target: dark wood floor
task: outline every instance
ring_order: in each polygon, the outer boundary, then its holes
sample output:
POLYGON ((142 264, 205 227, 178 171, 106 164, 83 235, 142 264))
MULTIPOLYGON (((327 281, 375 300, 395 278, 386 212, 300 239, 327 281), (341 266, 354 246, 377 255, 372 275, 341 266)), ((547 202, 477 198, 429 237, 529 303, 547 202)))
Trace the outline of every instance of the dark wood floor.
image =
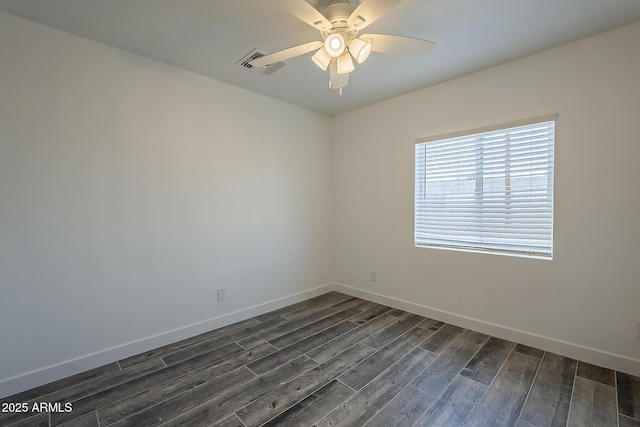
POLYGON ((72 403, 72 412, 0 413, 0 426, 17 426, 222 426, 415 426, 601 426, 640 427, 640 378, 599 367, 331 291, 325 295, 18 394, 1 401, 30 403, 53 402, 72 403))

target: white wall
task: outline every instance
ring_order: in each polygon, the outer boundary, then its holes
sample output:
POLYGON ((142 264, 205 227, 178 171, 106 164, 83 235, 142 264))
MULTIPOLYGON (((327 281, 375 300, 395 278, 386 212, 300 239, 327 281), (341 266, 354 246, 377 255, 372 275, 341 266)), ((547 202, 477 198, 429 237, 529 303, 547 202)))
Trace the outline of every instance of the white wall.
POLYGON ((640 119, 640 55, 633 41, 640 39, 640 23, 330 119, 220 82, 8 15, 0 13, 0 376, 0 397, 321 292, 333 278, 345 285, 339 289, 630 372, 640 374, 640 340, 635 338, 635 326, 640 317, 640 227, 637 222, 640 211, 640 119), (560 113, 557 125, 554 261, 545 261, 413 248, 413 139, 549 113, 560 113), (227 287, 227 301, 217 304, 214 289, 227 287), (378 281, 369 282, 369 271, 377 271, 378 281))
POLYGON ((0 396, 5 395, 198 332, 311 295, 332 280, 332 185, 330 146, 330 118, 204 77, 12 16, 0 12, 0 396), (216 287, 227 287, 227 301, 216 303, 216 287))
POLYGON ((452 322, 523 341, 600 364, 640 374, 640 339, 636 339, 636 321, 640 319, 640 124, 640 23, 635 24, 352 112, 334 118, 336 279, 354 294, 404 306, 452 322), (413 246, 413 139, 558 112, 555 167, 554 260, 547 261, 419 248, 413 246), (377 271, 377 282, 369 282, 369 271, 377 271))

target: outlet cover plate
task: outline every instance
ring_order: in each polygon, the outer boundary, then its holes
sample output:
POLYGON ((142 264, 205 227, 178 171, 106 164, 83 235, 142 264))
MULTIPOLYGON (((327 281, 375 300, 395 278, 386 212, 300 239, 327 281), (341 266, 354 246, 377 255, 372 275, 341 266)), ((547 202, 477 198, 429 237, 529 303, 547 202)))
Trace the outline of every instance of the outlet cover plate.
POLYGON ((226 299, 226 288, 218 288, 217 291, 217 299, 218 301, 222 301, 226 299))

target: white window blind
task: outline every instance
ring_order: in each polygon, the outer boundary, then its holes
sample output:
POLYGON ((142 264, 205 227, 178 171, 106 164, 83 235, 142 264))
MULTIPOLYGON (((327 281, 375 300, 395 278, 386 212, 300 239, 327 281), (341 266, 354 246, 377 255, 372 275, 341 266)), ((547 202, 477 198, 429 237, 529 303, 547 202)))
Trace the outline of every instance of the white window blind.
POLYGON ((415 245, 421 247, 435 247, 538 257, 551 259, 553 238, 553 187, 555 116, 551 120, 522 122, 501 128, 461 135, 430 138, 415 143, 415 245))

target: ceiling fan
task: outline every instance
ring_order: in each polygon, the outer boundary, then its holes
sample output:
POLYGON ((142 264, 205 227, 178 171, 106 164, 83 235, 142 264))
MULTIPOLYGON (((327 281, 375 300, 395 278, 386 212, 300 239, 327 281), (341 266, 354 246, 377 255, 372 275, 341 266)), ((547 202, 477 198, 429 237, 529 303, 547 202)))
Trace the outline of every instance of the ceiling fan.
POLYGON ((356 69, 352 57, 359 64, 363 63, 371 52, 425 56, 434 48, 435 43, 424 40, 396 35, 370 34, 358 35, 360 31, 377 20, 402 0, 362 0, 357 7, 344 0, 333 0, 320 11, 304 0, 273 0, 304 22, 320 31, 323 41, 314 41, 282 50, 260 57, 249 62, 251 66, 262 67, 279 62, 317 50, 312 59, 317 66, 324 70, 329 70, 329 87, 342 93, 342 88, 348 85, 349 74, 356 69))

